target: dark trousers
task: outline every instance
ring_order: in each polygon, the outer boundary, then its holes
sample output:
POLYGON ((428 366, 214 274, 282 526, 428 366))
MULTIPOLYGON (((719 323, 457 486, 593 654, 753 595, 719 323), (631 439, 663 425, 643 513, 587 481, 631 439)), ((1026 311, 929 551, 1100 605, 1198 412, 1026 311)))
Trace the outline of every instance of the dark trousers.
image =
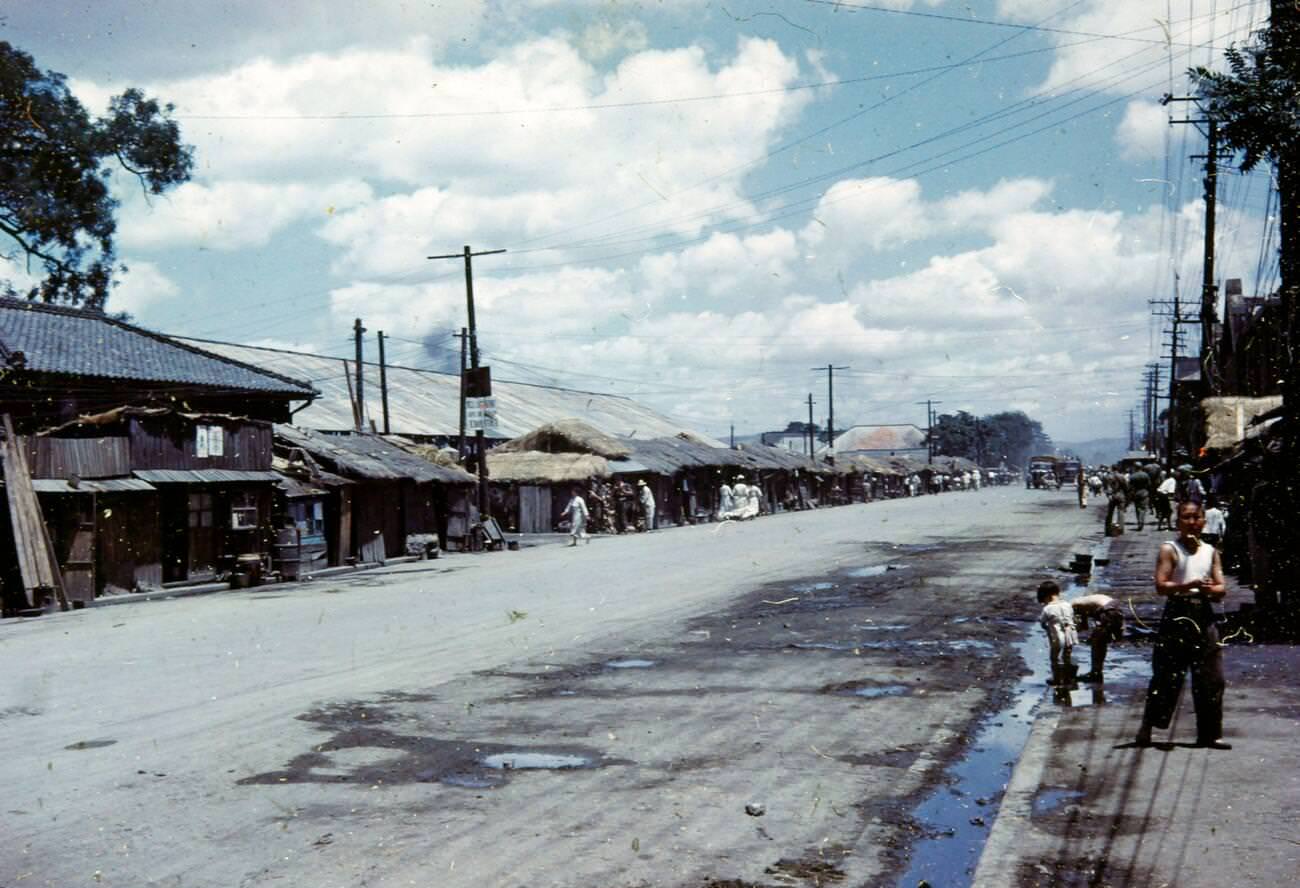
POLYGON ((1219 634, 1210 607, 1183 607, 1170 603, 1162 618, 1152 657, 1152 677, 1149 687, 1144 716, 1145 724, 1164 730, 1169 727, 1181 691, 1185 672, 1191 671, 1191 687, 1196 719, 1198 741, 1218 740, 1222 734, 1224 681, 1219 634))

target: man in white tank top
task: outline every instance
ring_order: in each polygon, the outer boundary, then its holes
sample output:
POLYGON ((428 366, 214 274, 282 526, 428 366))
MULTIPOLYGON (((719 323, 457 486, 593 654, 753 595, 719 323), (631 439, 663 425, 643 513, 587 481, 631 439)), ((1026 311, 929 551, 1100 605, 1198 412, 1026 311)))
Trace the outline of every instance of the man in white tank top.
POLYGON ((1225 684, 1223 676, 1221 648, 1212 603, 1222 600, 1226 590, 1218 551, 1199 539, 1205 523, 1204 507, 1198 502, 1179 503, 1177 514, 1178 540, 1161 544, 1155 575, 1156 593, 1168 599, 1161 621, 1152 658, 1152 674, 1144 715, 1134 744, 1149 746, 1153 728, 1168 729, 1181 691, 1184 673, 1190 671, 1197 727, 1197 746, 1218 749, 1231 749, 1222 739, 1222 703, 1225 684))

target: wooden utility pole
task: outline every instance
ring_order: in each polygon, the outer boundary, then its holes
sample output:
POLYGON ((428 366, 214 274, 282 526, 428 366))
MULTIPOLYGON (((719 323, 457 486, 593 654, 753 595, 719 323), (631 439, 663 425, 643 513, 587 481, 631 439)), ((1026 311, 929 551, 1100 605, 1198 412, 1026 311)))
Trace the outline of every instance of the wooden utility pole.
MULTIPOLYGON (((1215 283, 1215 246, 1218 164, 1218 122, 1211 118, 1170 120, 1171 124, 1182 124, 1206 127, 1207 151, 1206 155, 1192 155, 1192 159, 1205 159, 1204 195, 1205 212, 1202 285, 1199 316, 1201 327, 1200 359, 1201 371, 1200 390, 1202 398, 1217 393, 1215 381, 1217 370, 1213 359, 1214 349, 1214 323, 1217 316, 1217 287, 1215 283)), ((1167 94, 1161 101, 1166 105, 1172 102, 1196 102, 1196 97, 1176 97, 1167 94)))
POLYGON ((465 372, 467 368, 467 350, 468 336, 466 327, 462 327, 459 333, 453 335, 460 339, 460 376, 459 399, 459 430, 458 453, 463 464, 465 453, 466 421, 466 391, 465 372))
POLYGON ((829 364, 824 367, 812 368, 813 372, 828 372, 828 411, 827 428, 828 462, 833 465, 835 456, 834 449, 834 428, 833 375, 835 370, 844 370, 851 369, 847 366, 838 366, 829 364))
MULTIPOLYGON (((463 258, 466 284, 468 332, 470 347, 471 369, 479 370, 479 356, 473 287, 472 257, 505 253, 504 249, 473 252, 469 245, 464 245, 462 253, 427 256, 431 260, 463 258)), ((478 479, 478 505, 481 518, 488 517, 487 474, 485 436, 483 429, 479 428, 475 433, 477 473, 478 479)))
POLYGON ((356 318, 354 322, 355 356, 355 388, 357 427, 357 431, 363 431, 365 421, 363 383, 363 335, 366 331, 360 318, 356 318))
POLYGON ((933 427, 934 423, 934 406, 944 402, 928 399, 923 402, 916 402, 918 405, 923 403, 927 408, 927 423, 926 432, 927 454, 927 462, 932 464, 934 455, 933 427))
POLYGON ((1174 457, 1176 413, 1177 361, 1182 343, 1180 326, 1199 323, 1196 319, 1183 316, 1176 278, 1173 300, 1151 300, 1148 304, 1161 309, 1153 312, 1155 316, 1168 318, 1171 323, 1169 347, 1169 354, 1164 356, 1169 360, 1169 379, 1168 402, 1165 447, 1165 460, 1172 469, 1174 457))
POLYGON ((808 411, 808 454, 810 458, 815 458, 815 448, 816 438, 813 407, 814 403, 813 396, 810 392, 807 399, 808 411))
POLYGON ((384 435, 390 434, 390 422, 387 381, 386 376, 385 335, 383 331, 379 331, 377 335, 380 371, 381 398, 384 435))

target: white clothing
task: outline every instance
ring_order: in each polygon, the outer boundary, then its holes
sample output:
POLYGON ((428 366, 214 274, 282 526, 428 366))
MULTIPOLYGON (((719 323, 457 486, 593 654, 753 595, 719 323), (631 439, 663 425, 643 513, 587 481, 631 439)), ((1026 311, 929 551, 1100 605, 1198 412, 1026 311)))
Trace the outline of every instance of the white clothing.
POLYGON ((1205 511, 1205 524, 1203 529, 1203 533, 1208 534, 1214 534, 1221 537, 1226 532, 1226 520, 1223 511, 1215 506, 1205 511))
POLYGON ((1175 477, 1171 476, 1162 481, 1160 485, 1157 488, 1157 492, 1171 496, 1175 493, 1177 483, 1175 477))
POLYGON ((589 511, 584 499, 579 495, 574 495, 562 514, 571 516, 571 526, 570 535, 575 541, 580 537, 587 537, 585 529, 589 515, 589 511))
POLYGON ((723 483, 720 489, 719 506, 719 517, 724 518, 728 517, 735 507, 735 499, 733 489, 730 485, 723 483))
POLYGON ((653 494, 647 485, 640 488, 640 501, 645 517, 647 530, 653 530, 655 527, 655 519, 656 503, 653 494))
POLYGON ((742 505, 742 512, 741 517, 746 519, 757 517, 760 512, 760 488, 756 485, 749 485, 746 490, 746 497, 745 501, 742 505))
POLYGON ((1211 579, 1215 550, 1213 546, 1202 541, 1194 553, 1189 553, 1180 541, 1174 540, 1169 543, 1174 551, 1176 559, 1175 566, 1170 578, 1173 582, 1180 583, 1207 580, 1211 579))
POLYGON ((1072 648, 1078 644, 1078 639, 1072 606, 1069 601, 1058 598, 1043 607, 1039 622, 1047 633, 1051 647, 1055 651, 1063 648, 1072 648))

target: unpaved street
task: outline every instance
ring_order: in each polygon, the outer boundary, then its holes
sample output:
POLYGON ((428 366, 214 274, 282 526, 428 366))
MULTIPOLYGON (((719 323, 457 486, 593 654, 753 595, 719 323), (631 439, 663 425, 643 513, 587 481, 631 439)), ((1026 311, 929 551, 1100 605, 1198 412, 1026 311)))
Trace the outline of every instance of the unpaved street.
POLYGON ((910 814, 993 701, 1021 672, 1014 648, 1036 611, 1031 590, 1096 524, 1068 495, 1011 487, 808 512, 596 541, 577 550, 554 546, 396 567, 333 581, 106 608, 0 625, 0 784, 4 789, 0 885, 211 886, 251 885, 690 886, 889 883, 922 831, 910 814))

